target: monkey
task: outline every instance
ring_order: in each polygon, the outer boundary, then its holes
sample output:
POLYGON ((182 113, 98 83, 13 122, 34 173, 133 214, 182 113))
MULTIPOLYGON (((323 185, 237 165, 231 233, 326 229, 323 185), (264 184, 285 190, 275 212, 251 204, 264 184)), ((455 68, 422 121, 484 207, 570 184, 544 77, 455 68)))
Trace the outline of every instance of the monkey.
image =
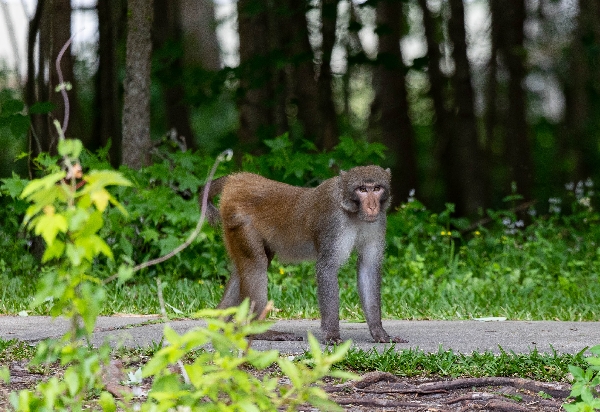
MULTIPOLYGON (((386 343, 403 343, 407 341, 399 337, 392 337, 384 330, 381 320, 381 269, 385 245, 386 213, 391 201, 390 188, 391 171, 377 166, 371 165, 351 168, 313 188, 298 187, 271 180, 256 174, 244 172, 231 174, 212 181, 208 190, 207 219, 212 226, 222 224, 224 242, 233 265, 232 271, 218 308, 225 308, 239 305, 245 297, 250 299, 257 314, 267 305, 267 269, 275 254, 283 262, 295 263, 307 260, 316 260, 316 276, 319 306, 321 315, 321 329, 326 343, 340 343, 338 271, 355 249, 358 254, 358 292, 369 330, 375 342, 386 343), (220 194, 219 209, 212 200, 220 194)), ((286 336, 269 340, 299 340, 286 336)), ((205 188, 199 193, 202 200, 205 188)))

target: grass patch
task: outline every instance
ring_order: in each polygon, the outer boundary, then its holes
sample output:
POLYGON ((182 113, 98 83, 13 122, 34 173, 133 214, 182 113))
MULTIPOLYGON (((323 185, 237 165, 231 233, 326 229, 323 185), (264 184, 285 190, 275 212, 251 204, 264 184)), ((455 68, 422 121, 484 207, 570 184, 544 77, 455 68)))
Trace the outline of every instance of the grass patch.
MULTIPOLYGON (((535 350, 528 353, 518 354, 501 350, 500 355, 491 352, 462 354, 440 348, 437 353, 426 353, 418 349, 411 349, 396 351, 393 347, 389 347, 381 353, 374 349, 366 350, 351 347, 345 359, 335 365, 335 368, 360 373, 375 371, 389 372, 400 377, 446 377, 450 378, 494 376, 499 377, 518 377, 547 382, 556 382, 567 381, 568 365, 573 365, 583 368, 587 367, 584 354, 585 349, 576 354, 542 353, 535 350)), ((36 346, 22 341, 0 339, 0 365, 6 365, 12 362, 30 359, 35 355, 36 346)), ((121 360, 126 368, 134 370, 147 362, 160 347, 160 343, 156 345, 143 348, 114 348, 112 357, 121 360)), ((203 351, 199 350, 193 352, 185 359, 186 363, 194 361, 203 351)), ((309 352, 295 358, 297 361, 311 357, 309 352)))
MULTIPOLYGON (((338 368, 358 373, 374 371, 388 372, 398 376, 407 377, 446 377, 450 378, 465 377, 518 377, 541 381, 554 382, 567 381, 568 365, 586 366, 584 350, 576 354, 542 353, 535 350, 525 354, 519 354, 502 350, 499 355, 491 352, 464 354, 440 348, 437 353, 426 353, 418 349, 411 349, 396 351, 392 346, 383 351, 379 352, 375 349, 365 350, 357 348, 351 348, 344 360, 334 366, 338 368)), ((303 357, 310 356, 306 353, 303 357)))

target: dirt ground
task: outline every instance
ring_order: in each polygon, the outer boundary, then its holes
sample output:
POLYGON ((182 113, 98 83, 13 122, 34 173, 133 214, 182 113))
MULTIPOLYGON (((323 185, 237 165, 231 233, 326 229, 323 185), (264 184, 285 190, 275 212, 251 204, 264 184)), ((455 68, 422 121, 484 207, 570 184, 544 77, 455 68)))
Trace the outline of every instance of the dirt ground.
MULTIPOLYGON (((452 411, 508 411, 512 412, 527 411, 559 411, 570 391, 570 384, 539 382, 517 378, 495 378, 491 377, 454 379, 416 378, 399 378, 391 374, 380 372, 371 372, 362 375, 361 380, 337 384, 328 381, 324 387, 332 399, 348 411, 413 411, 417 412, 429 411, 433 412, 452 411)), ((45 376, 28 370, 26 361, 10 363, 11 380, 9 384, 0 383, 0 411, 11 410, 8 397, 11 392, 33 387, 45 376)), ((105 381, 108 390, 116 394, 122 388, 121 381, 124 376, 118 365, 105 381)), ((141 390, 148 390, 151 382, 145 382, 141 390)), ((308 407, 301 410, 312 411, 316 409, 308 407)), ((286 384, 285 377, 280 383, 286 384)))

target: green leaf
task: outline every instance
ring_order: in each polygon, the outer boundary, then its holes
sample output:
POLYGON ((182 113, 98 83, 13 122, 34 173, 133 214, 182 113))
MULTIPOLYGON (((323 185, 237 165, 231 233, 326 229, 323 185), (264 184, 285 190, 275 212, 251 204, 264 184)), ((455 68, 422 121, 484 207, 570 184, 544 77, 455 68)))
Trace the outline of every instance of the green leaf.
POLYGON ((18 114, 10 117, 10 129, 12 134, 16 137, 24 137, 27 133, 29 129, 30 125, 30 120, 28 116, 18 114))
POLYGON ((56 105, 55 104, 48 101, 44 101, 46 102, 37 102, 31 106, 29 108, 29 113, 32 114, 43 114, 52 112, 56 107, 56 105))
POLYGON ((72 159, 78 159, 80 155, 83 148, 82 142, 78 139, 61 139, 58 144, 58 151, 59 155, 68 157, 72 159))
POLYGON ((328 411, 344 411, 344 408, 332 401, 328 399, 327 395, 322 389, 314 387, 315 388, 310 388, 310 393, 308 398, 308 402, 319 410, 328 411))
POLYGON ((5 382, 3 383, 8 384, 10 380, 10 370, 6 367, 0 367, 0 381, 5 382))
POLYGON ((53 208, 48 208, 40 218, 36 221, 35 232, 36 235, 41 235, 44 239, 47 245, 51 246, 59 232, 66 233, 68 228, 68 223, 65 217, 60 214, 55 214, 53 208))
POLYGON ((7 191, 10 197, 16 199, 23 190, 26 185, 28 181, 20 178, 13 172, 12 178, 0 179, 3 184, 0 189, 7 191))
POLYGON ((52 244, 47 246, 42 258, 42 263, 47 262, 55 258, 60 258, 63 254, 65 250, 65 243, 56 238, 52 244))
POLYGON ((576 380, 584 380, 584 372, 582 368, 572 365, 568 365, 568 368, 570 372, 576 380))
POLYGON ((104 412, 112 412, 116 411, 116 407, 115 400, 113 396, 113 395, 108 392, 103 391, 100 395, 99 400, 98 402, 104 412))
POLYGON ((24 103, 20 100, 11 98, 1 102, 0 107, 0 115, 3 116, 11 115, 22 112, 24 108, 24 103))
POLYGON ((260 370, 264 369, 276 362, 279 356, 279 351, 275 350, 261 351, 257 351, 250 349, 247 355, 247 360, 251 365, 260 370))
POLYGON ((122 264, 119 266, 118 273, 118 280, 117 284, 120 285, 124 283, 133 277, 134 273, 133 268, 131 265, 127 264, 122 264))
POLYGON ((68 368, 63 375, 63 379, 67 386, 70 396, 73 397, 78 393, 80 387, 79 376, 77 372, 72 368, 68 368))
POLYGON ((293 386, 298 388, 302 387, 303 383, 298 367, 292 362, 288 360, 283 358, 278 358, 277 362, 282 371, 286 376, 290 378, 293 386))
POLYGON ((42 189, 46 189, 51 187, 55 185, 66 176, 66 172, 62 171, 60 172, 54 173, 39 179, 32 180, 23 190, 20 197, 24 199, 28 197, 33 193, 42 189))
POLYGON ((86 251, 84 247, 75 245, 71 243, 66 243, 66 254, 72 266, 80 266, 84 257, 86 256, 86 251))

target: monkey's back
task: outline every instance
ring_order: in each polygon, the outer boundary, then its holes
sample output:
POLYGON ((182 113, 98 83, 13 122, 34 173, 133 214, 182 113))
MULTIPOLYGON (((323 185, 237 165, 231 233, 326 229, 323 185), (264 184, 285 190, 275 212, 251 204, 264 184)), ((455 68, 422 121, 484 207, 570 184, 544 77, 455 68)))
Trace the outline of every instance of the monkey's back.
POLYGON ((311 230, 313 223, 308 221, 308 209, 314 208, 313 202, 315 188, 302 188, 271 180, 255 174, 243 172, 227 176, 220 199, 220 213, 226 236, 236 236, 236 231, 240 230, 253 231, 261 237, 265 247, 275 254, 283 261, 292 262, 306 260, 312 260, 316 258, 316 250, 315 239, 311 230))

